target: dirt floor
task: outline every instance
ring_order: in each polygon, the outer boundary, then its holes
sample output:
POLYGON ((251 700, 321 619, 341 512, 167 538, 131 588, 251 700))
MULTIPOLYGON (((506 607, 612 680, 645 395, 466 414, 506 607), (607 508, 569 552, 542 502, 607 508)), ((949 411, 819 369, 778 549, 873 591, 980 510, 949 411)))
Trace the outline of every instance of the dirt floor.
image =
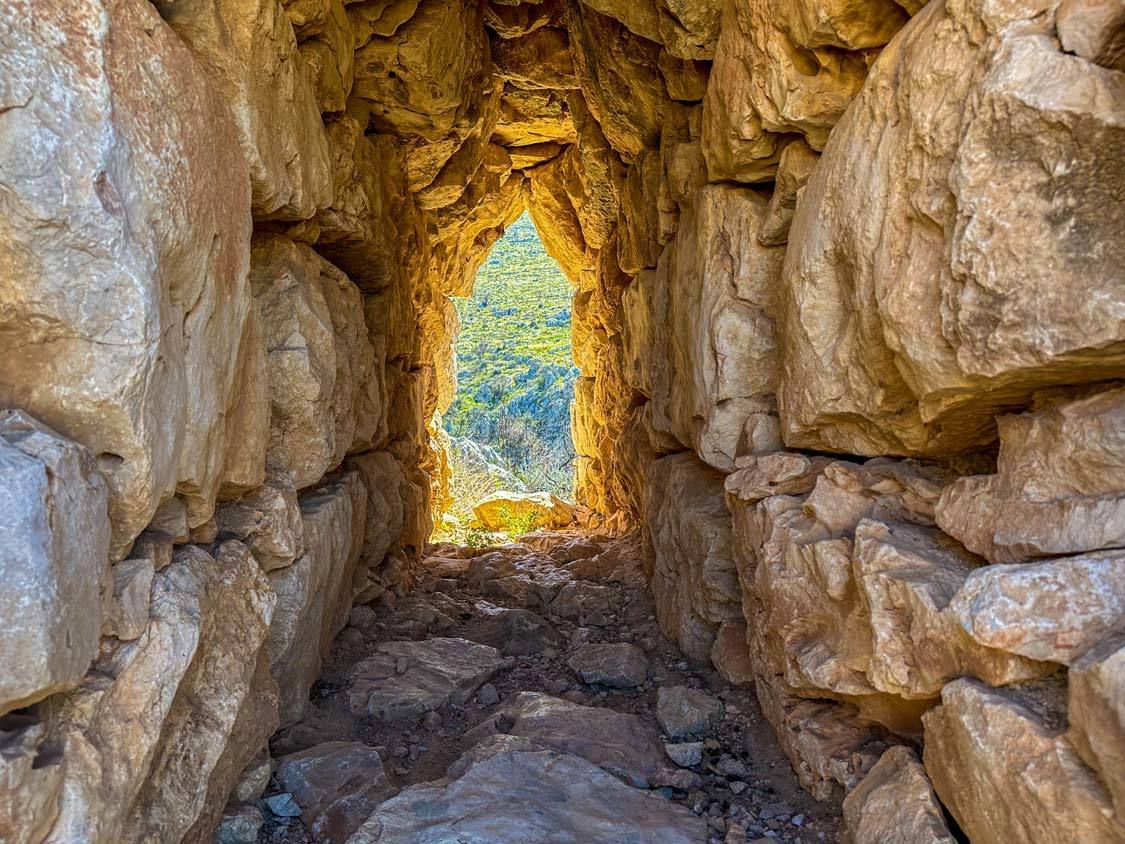
MULTIPOLYGON (((378 750, 393 784, 400 788, 443 778, 447 767, 475 743, 468 733, 521 691, 541 692, 577 703, 633 714, 660 731, 656 716, 657 690, 663 686, 686 686, 706 691, 723 702, 724 718, 703 740, 702 762, 685 769, 666 759, 673 778, 658 791, 706 819, 711 842, 836 842, 839 830, 839 803, 820 804, 803 790, 759 708, 752 689, 727 685, 710 666, 690 665, 676 647, 660 633, 633 543, 579 540, 576 553, 609 552, 575 560, 575 537, 563 535, 537 542, 538 550, 516 545, 496 550, 433 546, 413 592, 403 599, 353 611, 350 624, 340 635, 312 693, 309 715, 300 723, 279 732, 270 743, 274 759, 328 741, 358 741, 378 750), (394 640, 422 641, 430 637, 460 637, 496 607, 533 610, 560 632, 564 641, 537 654, 510 657, 488 686, 484 686, 464 705, 447 704, 424 718, 385 724, 349 710, 347 696, 355 664, 370 655, 378 643, 394 640), (617 689, 583 683, 566 661, 576 644, 626 642, 636 645, 649 659, 648 679, 635 688, 617 689), (582 626, 577 618, 562 618, 537 603, 535 582, 546 566, 555 566, 568 577, 592 582, 611 590, 610 611, 582 626)), ((268 813, 257 840, 276 844, 314 841, 300 818, 277 818, 268 813)), ((266 796, 280 790, 272 780, 266 796)))

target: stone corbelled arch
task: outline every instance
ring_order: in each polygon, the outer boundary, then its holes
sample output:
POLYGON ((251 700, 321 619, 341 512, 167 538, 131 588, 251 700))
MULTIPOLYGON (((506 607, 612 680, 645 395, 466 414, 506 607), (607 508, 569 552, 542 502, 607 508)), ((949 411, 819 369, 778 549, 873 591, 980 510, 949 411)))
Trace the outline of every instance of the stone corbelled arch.
POLYGON ((1125 74, 1120 11, 1095 0, 317 0, 8 0, 0 8, 0 459, 0 569, 11 586, 0 599, 0 714, 23 710, 3 759, 0 835, 26 842, 207 840, 236 781, 276 728, 300 721, 323 658, 355 602, 388 601, 409 589, 431 530, 431 485, 443 462, 425 428, 452 395, 453 307, 505 225, 525 207, 573 284, 580 494, 602 529, 640 528, 659 625, 689 658, 752 687, 804 786, 822 799, 848 789, 848 825, 860 840, 949 839, 938 800, 973 841, 1120 841, 1125 798, 1120 756, 1125 523, 1123 231, 1125 74))

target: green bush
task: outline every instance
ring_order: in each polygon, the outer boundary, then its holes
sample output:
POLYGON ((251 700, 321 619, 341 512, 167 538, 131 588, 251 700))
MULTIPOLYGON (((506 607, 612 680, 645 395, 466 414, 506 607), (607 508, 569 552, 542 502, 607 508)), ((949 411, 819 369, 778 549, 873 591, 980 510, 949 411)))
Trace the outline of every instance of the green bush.
POLYGON ((511 537, 515 537, 535 531, 541 526, 542 521, 541 514, 529 511, 521 515, 514 514, 508 506, 502 506, 499 510, 499 515, 505 526, 505 532, 511 537))

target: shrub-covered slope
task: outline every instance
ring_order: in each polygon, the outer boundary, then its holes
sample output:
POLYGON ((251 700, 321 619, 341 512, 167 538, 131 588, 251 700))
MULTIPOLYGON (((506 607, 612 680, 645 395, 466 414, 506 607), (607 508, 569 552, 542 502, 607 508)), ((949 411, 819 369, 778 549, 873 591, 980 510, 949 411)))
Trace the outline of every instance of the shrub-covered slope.
POLYGON ((570 328, 571 286, 555 262, 547 255, 529 216, 524 214, 507 231, 478 273, 472 297, 455 301, 463 327, 457 345, 459 387, 455 401, 445 416, 446 429, 456 441, 472 440, 500 459, 498 469, 515 477, 526 489, 550 491, 564 498, 571 498, 574 454, 570 431, 570 409, 577 370, 572 361, 570 328))

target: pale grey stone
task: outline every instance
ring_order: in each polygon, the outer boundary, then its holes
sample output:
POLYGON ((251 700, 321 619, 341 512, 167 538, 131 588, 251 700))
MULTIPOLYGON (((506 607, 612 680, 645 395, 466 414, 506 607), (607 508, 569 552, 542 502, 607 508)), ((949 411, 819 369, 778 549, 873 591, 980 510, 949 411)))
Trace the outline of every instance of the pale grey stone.
POLYGON ((4 588, 0 592, 0 702, 0 714, 22 707, 78 683, 96 652, 109 584, 109 551, 110 531, 107 513, 108 489, 88 450, 64 438, 21 411, 0 411, 0 560, 4 588))

